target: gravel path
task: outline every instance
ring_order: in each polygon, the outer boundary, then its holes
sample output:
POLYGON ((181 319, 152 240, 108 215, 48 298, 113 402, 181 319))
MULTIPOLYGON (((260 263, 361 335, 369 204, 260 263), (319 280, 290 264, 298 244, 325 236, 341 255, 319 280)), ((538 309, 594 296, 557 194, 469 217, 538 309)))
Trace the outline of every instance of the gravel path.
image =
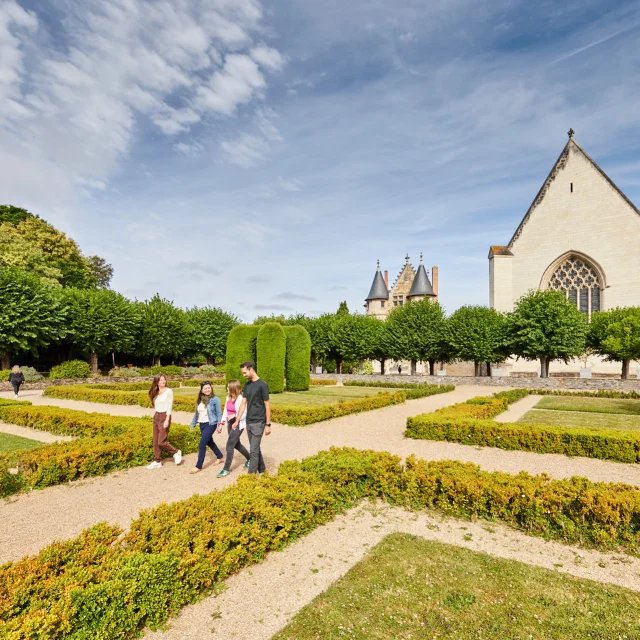
MULTIPOLYGON (((142 509, 186 498, 196 493, 203 494, 234 482, 244 461, 238 455, 234 460, 231 475, 223 479, 214 477, 220 467, 211 465, 210 457, 203 473, 191 476, 188 472, 195 463, 196 454, 190 454, 179 468, 169 461, 161 469, 150 471, 140 467, 15 496, 0 503, 0 563, 36 552, 54 539, 65 539, 100 521, 116 523, 126 528, 142 509)), ((272 434, 263 440, 263 451, 268 469, 274 472, 283 460, 308 456, 334 445, 393 452, 403 457, 413 454, 428 460, 451 459, 473 462, 488 470, 500 470, 515 474, 523 470, 535 474, 546 472, 557 478, 579 475, 595 480, 618 482, 640 485, 640 468, 636 465, 554 455, 469 446, 453 443, 405 439, 403 434, 407 417, 494 392, 495 387, 458 387, 455 391, 369 412, 348 416, 306 427, 275 426, 272 434)), ((24 396, 36 404, 46 404, 119 415, 149 416, 152 410, 134 406, 109 405, 39 397, 39 392, 30 392, 24 396)), ((188 423, 192 415, 179 412, 175 417, 176 422, 188 423)), ((223 451, 226 438, 223 433, 215 439, 223 451)))
POLYGON ((271 553, 261 564, 246 568, 225 581, 226 589, 217 596, 210 596, 194 605, 185 607, 177 617, 171 619, 169 628, 160 632, 146 632, 145 640, 198 640, 204 637, 240 640, 267 640, 286 625, 301 608, 339 579, 385 536, 394 532, 403 532, 485 553, 498 558, 510 559, 576 576, 640 591, 640 559, 577 548, 529 536, 500 525, 479 522, 471 523, 426 512, 414 513, 382 504, 365 503, 310 533, 281 552, 271 553))
POLYGON ((65 442, 73 440, 73 436, 58 435, 34 429, 6 423, 0 421, 0 432, 12 435, 20 436, 26 438, 44 443, 65 442))
POLYGON ((543 396, 535 395, 530 395, 517 402, 510 405, 508 409, 503 413, 498 415, 495 419, 496 421, 505 423, 510 422, 516 422, 521 418, 538 403, 543 396))

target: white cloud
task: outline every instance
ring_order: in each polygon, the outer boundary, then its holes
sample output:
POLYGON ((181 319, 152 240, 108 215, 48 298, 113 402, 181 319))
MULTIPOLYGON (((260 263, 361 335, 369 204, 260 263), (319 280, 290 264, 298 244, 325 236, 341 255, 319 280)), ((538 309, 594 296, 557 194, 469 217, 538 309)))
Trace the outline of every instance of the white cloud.
POLYGON ((204 148, 201 144, 196 142, 190 143, 181 142, 173 145, 174 150, 185 155, 194 157, 199 155, 203 152, 204 148))
POLYGON ((235 139, 223 141, 220 146, 222 151, 226 156, 228 161, 232 164, 245 168, 253 167, 263 161, 268 151, 269 147, 268 143, 264 138, 257 136, 244 133, 235 139))
POLYGON ((262 66, 274 71, 280 71, 286 61, 283 56, 275 49, 262 45, 252 49, 250 54, 253 59, 262 66))

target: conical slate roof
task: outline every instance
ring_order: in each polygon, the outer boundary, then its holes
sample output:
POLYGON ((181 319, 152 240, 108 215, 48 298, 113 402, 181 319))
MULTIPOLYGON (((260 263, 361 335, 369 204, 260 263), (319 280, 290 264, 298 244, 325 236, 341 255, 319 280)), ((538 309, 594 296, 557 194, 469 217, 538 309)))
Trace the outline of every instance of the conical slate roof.
POLYGON ((422 261, 422 255, 421 257, 421 261, 412 284, 411 290, 407 296, 408 299, 419 296, 436 297, 427 273, 422 261))
POLYGON ((389 292, 379 266, 379 261, 378 266, 369 294, 366 299, 366 301, 375 300, 389 300, 389 292))

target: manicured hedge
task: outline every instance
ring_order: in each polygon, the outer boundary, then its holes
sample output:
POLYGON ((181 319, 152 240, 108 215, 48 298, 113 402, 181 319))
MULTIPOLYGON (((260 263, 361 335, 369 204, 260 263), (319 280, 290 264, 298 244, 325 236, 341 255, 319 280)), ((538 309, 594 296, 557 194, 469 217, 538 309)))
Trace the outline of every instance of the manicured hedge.
POLYGON ((429 507, 460 517, 479 517, 502 521, 531 535, 605 548, 621 547, 637 553, 640 536, 640 491, 623 484, 592 483, 585 479, 551 480, 546 476, 481 471, 476 465, 453 462, 426 462, 409 457, 403 470, 399 458, 388 453, 334 448, 303 460, 282 463, 277 476, 240 477, 238 483, 222 490, 144 511, 126 534, 115 525, 97 524, 72 540, 49 545, 38 554, 0 567, 0 638, 53 640, 89 638, 101 640, 138 638, 145 626, 158 630, 182 606, 200 599, 231 573, 261 560, 270 551, 277 550, 331 519, 335 513, 365 498, 380 498, 414 509, 429 507))
POLYGON ((344 386, 371 387, 410 389, 426 386, 430 387, 439 385, 428 383, 395 382, 389 382, 371 379, 371 381, 367 380, 348 380, 344 381, 344 386))
POLYGON ((540 453, 558 453, 566 455, 589 457, 631 463, 640 462, 640 433, 632 431, 578 427, 552 426, 497 422, 491 419, 506 410, 510 402, 516 402, 532 392, 518 389, 499 393, 491 398, 480 397, 426 414, 408 418, 405 435, 410 438, 446 441, 472 445, 491 446, 509 450, 522 450, 540 453))
POLYGON ((268 385, 270 393, 282 393, 284 389, 285 363, 286 357, 286 336, 283 328, 279 323, 273 322, 262 324, 260 328, 257 339, 257 347, 256 352, 259 358, 259 362, 257 371, 259 375, 268 385))
POLYGON ((310 370, 311 342, 310 337, 305 328, 299 325, 283 327, 286 338, 286 350, 285 369, 286 387, 287 391, 305 391, 309 389, 310 385, 310 370))
POLYGON ((310 381, 310 385, 313 386, 334 386, 337 384, 337 380, 333 379, 311 379, 310 381))
POLYGON ((70 360, 62 363, 52 368, 49 374, 49 379, 76 379, 89 378, 91 374, 91 370, 89 365, 87 362, 79 360, 70 360))
POLYGON ((245 380, 242 375, 240 369, 240 365, 246 361, 253 361, 257 363, 257 355, 256 344, 259 331, 261 327, 257 325, 237 325, 231 329, 227 340, 226 361, 226 381, 238 378, 241 382, 245 380))
MULTIPOLYGON (((75 441, 49 444, 34 449, 14 451, 0 455, 0 497, 25 489, 41 488, 85 477, 104 475, 114 470, 146 464, 153 459, 151 422, 149 418, 123 417, 65 409, 57 407, 33 406, 28 403, 17 403, 13 405, 0 404, 0 419, 6 422, 58 434, 75 436, 75 441), (18 475, 9 473, 9 468, 16 466, 17 461, 18 475)), ((171 427, 171 442, 185 453, 197 451, 200 434, 179 424, 171 427)))

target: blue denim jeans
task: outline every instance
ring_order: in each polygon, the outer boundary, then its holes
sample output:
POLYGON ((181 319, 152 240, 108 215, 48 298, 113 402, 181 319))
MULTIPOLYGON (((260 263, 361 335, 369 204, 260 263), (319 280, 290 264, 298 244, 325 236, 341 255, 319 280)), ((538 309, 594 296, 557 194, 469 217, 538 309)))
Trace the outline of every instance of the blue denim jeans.
POLYGON ((199 444, 198 458, 195 466, 200 469, 202 468, 205 458, 206 452, 206 447, 209 446, 214 453, 217 459, 222 459, 223 455, 220 449, 218 448, 213 439, 213 434, 215 431, 217 425, 212 425, 208 423, 199 423, 201 434, 201 438, 199 444))

